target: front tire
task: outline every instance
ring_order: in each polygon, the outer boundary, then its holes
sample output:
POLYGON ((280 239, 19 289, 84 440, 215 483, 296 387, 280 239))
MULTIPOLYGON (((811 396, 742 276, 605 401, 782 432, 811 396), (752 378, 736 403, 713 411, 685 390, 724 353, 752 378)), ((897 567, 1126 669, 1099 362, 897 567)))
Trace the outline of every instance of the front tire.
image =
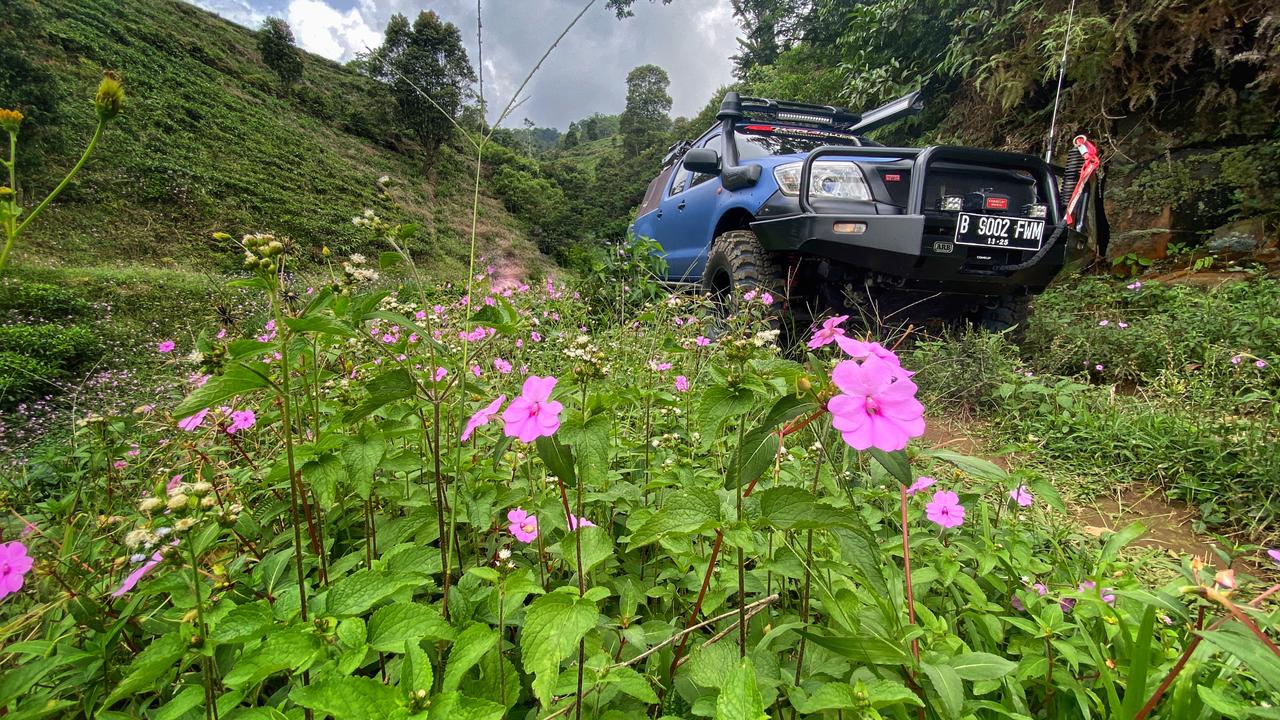
POLYGON ((1030 297, 1025 295, 1015 296, 1007 295, 988 299, 983 304, 978 314, 977 325, 983 330, 995 333, 1005 333, 1015 342, 1020 341, 1025 333, 1029 311, 1030 297))

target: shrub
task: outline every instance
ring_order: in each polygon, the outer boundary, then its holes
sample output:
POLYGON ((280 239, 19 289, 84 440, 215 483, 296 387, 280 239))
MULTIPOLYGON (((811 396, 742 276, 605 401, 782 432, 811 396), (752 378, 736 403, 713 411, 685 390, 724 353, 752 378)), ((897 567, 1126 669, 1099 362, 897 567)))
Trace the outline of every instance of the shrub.
POLYGON ((0 312, 30 320, 55 321, 85 314, 91 305, 76 293, 65 288, 49 284, 17 281, 10 280, 0 284, 0 312))
POLYGON ((57 388, 56 381, 62 377, 62 373, 41 360, 14 352, 0 351, 0 405, 9 406, 37 396, 48 394, 57 388))
POLYGON ((91 329, 81 326, 67 326, 52 324, 18 325, 0 327, 0 352, 14 353, 37 360, 61 370, 74 370, 91 358, 100 348, 99 338, 91 329))

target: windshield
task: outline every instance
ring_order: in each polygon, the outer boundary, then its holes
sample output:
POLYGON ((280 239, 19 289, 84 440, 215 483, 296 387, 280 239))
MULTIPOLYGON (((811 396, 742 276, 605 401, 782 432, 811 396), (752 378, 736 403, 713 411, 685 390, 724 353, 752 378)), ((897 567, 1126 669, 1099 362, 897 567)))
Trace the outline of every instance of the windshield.
POLYGON ((834 133, 815 129, 778 126, 749 125, 738 128, 734 134, 740 161, 785 154, 806 153, 825 145, 842 145, 857 146, 860 142, 851 135, 834 133))

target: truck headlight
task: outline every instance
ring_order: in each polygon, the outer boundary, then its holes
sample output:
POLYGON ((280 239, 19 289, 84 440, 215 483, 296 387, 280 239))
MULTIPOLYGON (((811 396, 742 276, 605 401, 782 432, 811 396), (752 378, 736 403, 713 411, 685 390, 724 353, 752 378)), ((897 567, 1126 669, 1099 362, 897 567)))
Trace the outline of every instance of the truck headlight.
MULTIPOLYGON (((847 161, 820 161, 813 163, 810 184, 810 197, 870 201, 872 197, 864 176, 857 166, 847 161)), ((797 196, 799 192, 803 162, 794 162, 775 167, 773 173, 781 192, 788 196, 797 196)))

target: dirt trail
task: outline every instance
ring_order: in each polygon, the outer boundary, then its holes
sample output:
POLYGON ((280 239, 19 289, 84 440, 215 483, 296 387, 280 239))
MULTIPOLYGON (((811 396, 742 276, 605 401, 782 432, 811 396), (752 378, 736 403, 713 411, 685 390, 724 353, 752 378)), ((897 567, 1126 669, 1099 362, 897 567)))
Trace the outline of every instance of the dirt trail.
MULTIPOLYGON (((1133 545, 1165 551, 1173 558, 1189 555, 1200 558, 1213 566, 1221 562, 1213 551, 1216 543, 1213 539, 1197 533, 1193 528, 1198 516, 1194 508, 1166 498, 1160 489, 1138 484, 1127 484, 1116 488, 1114 495, 1100 495, 1093 498, 1067 501, 1067 509, 1083 533, 1096 537, 1121 529, 1135 521, 1142 521, 1148 531, 1133 545)), ((1009 456, 993 455, 980 439, 966 431, 963 423, 944 418, 930 423, 922 440, 929 446, 986 458, 1007 470, 1011 469, 1009 456)), ((1238 560, 1234 566, 1239 570, 1253 571, 1253 565, 1238 560)))

